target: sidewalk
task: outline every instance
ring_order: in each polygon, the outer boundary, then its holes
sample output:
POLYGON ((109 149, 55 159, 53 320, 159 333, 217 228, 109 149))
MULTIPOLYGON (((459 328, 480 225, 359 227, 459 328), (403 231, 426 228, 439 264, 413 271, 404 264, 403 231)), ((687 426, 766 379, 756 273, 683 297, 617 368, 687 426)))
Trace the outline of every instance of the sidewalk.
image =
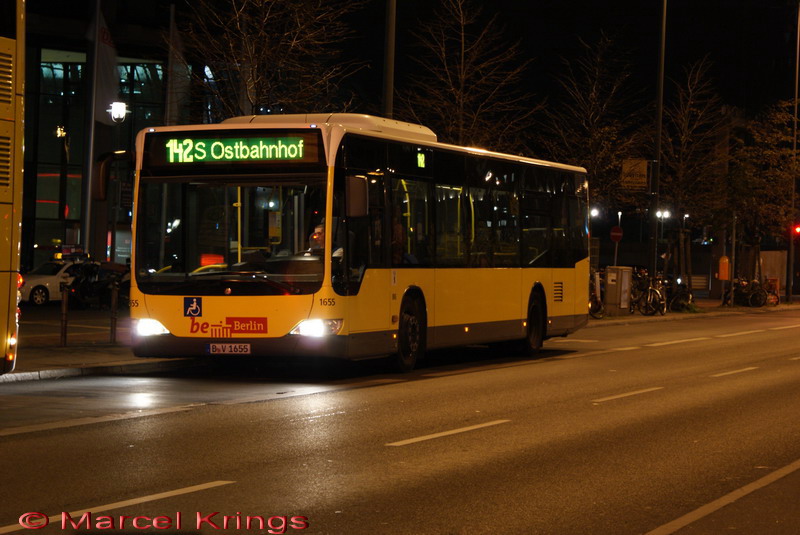
MULTIPOLYGON (((115 343, 110 342, 110 310, 78 310, 69 312, 66 345, 61 346, 60 308, 55 304, 42 307, 23 307, 21 320, 17 364, 14 372, 0 376, 0 383, 90 375, 128 375, 152 373, 203 366, 209 363, 207 358, 144 359, 133 356, 130 346, 130 319, 125 311, 121 311, 117 323, 117 335, 115 343)), ((721 307, 719 299, 696 299, 697 311, 680 313, 668 312, 665 316, 657 315, 647 317, 637 313, 614 317, 608 316, 598 320, 591 318, 586 328, 591 328, 647 322, 684 320, 720 315, 765 313, 790 310, 800 311, 800 297, 796 297, 792 305, 781 304, 776 307, 751 308, 745 307, 721 307)))
POLYGON ((60 378, 87 375, 127 375, 151 373, 202 366, 209 360, 201 358, 186 358, 164 359, 134 357, 130 347, 130 320, 127 311, 120 310, 117 320, 115 342, 111 342, 111 312, 107 310, 69 310, 65 346, 61 342, 61 315, 58 303, 39 307, 26 306, 22 308, 16 368, 14 372, 0 376, 0 383, 60 378))
POLYGON ((692 312, 667 312, 663 317, 659 314, 652 316, 642 316, 638 311, 631 314, 624 314, 620 316, 605 316, 601 319, 590 318, 587 328, 600 327, 604 326, 657 321, 670 321, 735 314, 753 314, 792 310, 800 311, 800 296, 794 296, 793 303, 789 305, 782 303, 776 306, 765 306, 758 308, 739 306, 721 306, 721 299, 703 298, 695 298, 696 309, 692 312))

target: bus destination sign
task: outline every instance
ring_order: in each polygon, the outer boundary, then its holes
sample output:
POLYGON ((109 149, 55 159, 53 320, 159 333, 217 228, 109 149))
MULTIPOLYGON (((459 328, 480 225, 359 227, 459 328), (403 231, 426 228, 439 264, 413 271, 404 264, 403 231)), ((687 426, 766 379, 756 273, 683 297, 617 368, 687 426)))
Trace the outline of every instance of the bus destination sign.
POLYGON ((303 137, 281 137, 205 139, 181 138, 169 138, 164 143, 167 163, 222 162, 263 161, 301 161, 305 160, 304 141, 303 137))
POLYGON ((211 168, 221 165, 269 165, 322 164, 322 146, 320 132, 313 130, 296 131, 280 130, 231 130, 213 132, 193 131, 181 131, 148 133, 146 137, 143 166, 148 169, 159 168, 164 171, 168 168, 193 169, 198 170, 204 167, 211 168))

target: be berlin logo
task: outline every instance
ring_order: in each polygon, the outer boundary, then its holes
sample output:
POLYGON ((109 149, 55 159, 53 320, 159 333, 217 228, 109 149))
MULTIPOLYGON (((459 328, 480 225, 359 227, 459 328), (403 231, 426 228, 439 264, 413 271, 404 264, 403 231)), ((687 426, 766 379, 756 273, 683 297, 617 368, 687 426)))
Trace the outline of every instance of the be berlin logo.
POLYGON ((146 530, 154 529, 159 530, 204 529, 227 530, 256 530, 272 534, 284 534, 291 530, 306 530, 309 526, 307 517, 282 515, 267 516, 259 515, 243 515, 240 511, 233 515, 224 515, 219 512, 206 513, 196 512, 193 517, 177 512, 173 515, 148 516, 144 515, 101 515, 89 511, 77 513, 62 512, 58 515, 49 516, 39 512, 29 512, 19 516, 19 524, 24 528, 32 530, 41 529, 51 524, 60 523, 61 530, 119 530, 123 529, 146 530))

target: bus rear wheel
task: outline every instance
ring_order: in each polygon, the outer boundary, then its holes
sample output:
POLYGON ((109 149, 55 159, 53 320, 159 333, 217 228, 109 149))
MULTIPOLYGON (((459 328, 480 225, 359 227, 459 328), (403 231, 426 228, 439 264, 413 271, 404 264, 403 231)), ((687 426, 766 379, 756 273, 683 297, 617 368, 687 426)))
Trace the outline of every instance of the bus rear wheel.
POLYGON ((412 371, 418 361, 422 360, 425 350, 426 340, 424 312, 419 300, 413 297, 404 299, 400 312, 398 335, 398 351, 395 357, 395 367, 401 372, 406 373, 412 371))
POLYGON ((544 338, 544 314, 540 299, 534 298, 529 306, 527 322, 527 330, 526 337, 524 341, 524 350, 529 355, 534 355, 539 352, 543 344, 544 338))

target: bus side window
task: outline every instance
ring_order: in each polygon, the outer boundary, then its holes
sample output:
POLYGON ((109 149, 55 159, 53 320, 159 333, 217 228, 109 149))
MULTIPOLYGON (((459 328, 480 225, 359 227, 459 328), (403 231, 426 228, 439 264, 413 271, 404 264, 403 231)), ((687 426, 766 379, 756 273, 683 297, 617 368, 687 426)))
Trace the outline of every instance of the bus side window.
POLYGON ((431 237, 430 190, 428 182, 414 179, 393 179, 392 240, 391 238, 392 265, 410 265, 425 266, 431 264, 431 237))

